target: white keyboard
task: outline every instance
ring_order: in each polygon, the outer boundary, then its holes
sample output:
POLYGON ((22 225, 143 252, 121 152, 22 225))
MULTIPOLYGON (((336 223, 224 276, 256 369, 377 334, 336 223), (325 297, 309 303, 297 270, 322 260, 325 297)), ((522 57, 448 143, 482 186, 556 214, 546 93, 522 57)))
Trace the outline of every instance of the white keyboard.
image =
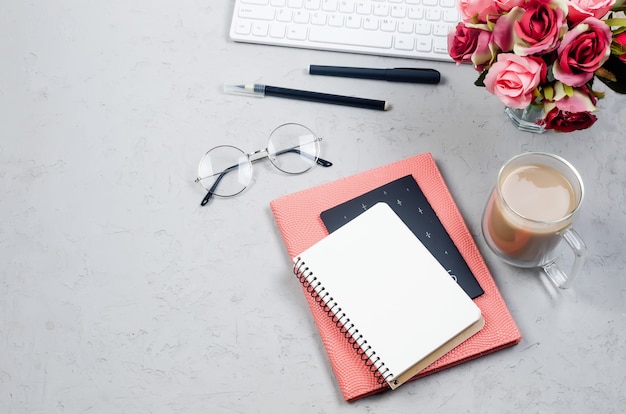
POLYGON ((379 55, 445 61, 452 62, 447 51, 447 34, 453 30, 460 18, 456 5, 456 0, 236 0, 229 35, 233 41, 292 47, 379 55))

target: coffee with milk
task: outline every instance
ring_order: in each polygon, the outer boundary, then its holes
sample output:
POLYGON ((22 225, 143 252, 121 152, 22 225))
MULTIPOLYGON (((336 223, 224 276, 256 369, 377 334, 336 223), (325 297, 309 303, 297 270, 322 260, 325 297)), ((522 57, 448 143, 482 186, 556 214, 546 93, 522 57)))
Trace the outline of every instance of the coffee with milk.
POLYGON ((500 178, 499 188, 502 200, 492 203, 487 213, 487 231, 495 246, 512 259, 531 264, 536 264, 537 257, 542 257, 552 250, 560 240, 560 236, 556 233, 571 223, 566 218, 573 212, 577 205, 574 189, 567 179, 555 169, 545 165, 531 164, 521 166, 512 170, 505 176, 500 178))
POLYGON ((550 271, 561 273, 558 277, 565 280, 556 284, 563 284, 568 276, 553 263, 551 255, 560 241, 564 239, 569 243, 577 257, 577 272, 582 265, 586 249, 583 242, 571 227, 574 218, 582 202, 584 193, 582 181, 578 173, 568 162, 557 156, 543 153, 525 153, 515 157, 505 164, 500 171, 495 187, 487 203, 483 216, 482 226, 484 238, 491 249, 508 263, 522 267, 542 267, 549 273, 546 268, 550 265, 550 271))

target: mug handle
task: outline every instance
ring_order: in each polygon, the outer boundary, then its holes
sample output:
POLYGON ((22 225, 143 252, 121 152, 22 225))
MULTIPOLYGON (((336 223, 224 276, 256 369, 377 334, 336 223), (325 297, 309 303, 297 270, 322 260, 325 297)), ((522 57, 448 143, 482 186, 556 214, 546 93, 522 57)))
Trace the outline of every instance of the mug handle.
POLYGON ((568 274, 561 270, 554 261, 548 263, 541 266, 550 279, 560 288, 564 289, 569 288, 574 280, 578 277, 582 270, 587 254, 587 248, 584 242, 573 228, 569 228, 560 234, 570 247, 574 254, 574 261, 570 273, 568 274))

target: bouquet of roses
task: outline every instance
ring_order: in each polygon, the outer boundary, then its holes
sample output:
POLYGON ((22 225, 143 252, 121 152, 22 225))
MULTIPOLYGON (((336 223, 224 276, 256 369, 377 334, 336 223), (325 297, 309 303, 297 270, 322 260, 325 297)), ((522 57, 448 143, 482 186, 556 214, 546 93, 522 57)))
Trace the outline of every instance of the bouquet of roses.
POLYGON ((536 122, 548 129, 566 132, 588 128, 598 119, 595 115, 597 99, 604 95, 592 89, 594 77, 616 92, 626 93, 626 33, 625 0, 457 0, 462 19, 448 38, 449 55, 458 63, 472 63, 480 75, 475 85, 486 87, 487 91, 496 96, 509 108, 523 109, 530 105, 543 109, 543 118, 536 122))

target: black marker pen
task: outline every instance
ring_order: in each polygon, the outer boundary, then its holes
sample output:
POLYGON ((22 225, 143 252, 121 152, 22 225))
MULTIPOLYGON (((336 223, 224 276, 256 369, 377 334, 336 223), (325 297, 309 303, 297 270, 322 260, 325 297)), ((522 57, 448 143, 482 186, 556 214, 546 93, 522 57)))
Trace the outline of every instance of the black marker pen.
POLYGON ((381 69, 353 67, 310 65, 309 73, 313 75, 319 75, 345 77, 367 79, 384 80, 394 82, 420 83, 429 84, 439 84, 441 77, 439 72, 433 69, 413 68, 403 68, 381 69))

